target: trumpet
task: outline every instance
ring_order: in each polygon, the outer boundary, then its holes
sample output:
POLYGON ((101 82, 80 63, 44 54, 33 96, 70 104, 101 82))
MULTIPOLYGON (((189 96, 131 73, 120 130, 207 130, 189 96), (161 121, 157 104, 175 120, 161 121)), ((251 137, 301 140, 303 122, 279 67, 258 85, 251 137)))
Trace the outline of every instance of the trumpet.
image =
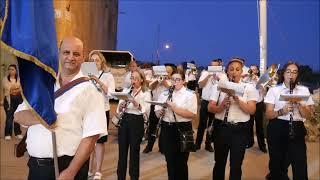
POLYGON ((196 67, 192 67, 191 69, 191 73, 195 75, 199 74, 198 73, 197 68, 196 67))
POLYGON ((276 78, 277 72, 280 66, 280 64, 272 64, 267 70, 259 79, 256 85, 256 89, 259 89, 261 87, 265 87, 269 84, 276 78))
POLYGON ((156 76, 158 77, 156 78, 159 83, 160 83, 167 79, 167 76, 163 75, 158 75, 160 76, 156 76))

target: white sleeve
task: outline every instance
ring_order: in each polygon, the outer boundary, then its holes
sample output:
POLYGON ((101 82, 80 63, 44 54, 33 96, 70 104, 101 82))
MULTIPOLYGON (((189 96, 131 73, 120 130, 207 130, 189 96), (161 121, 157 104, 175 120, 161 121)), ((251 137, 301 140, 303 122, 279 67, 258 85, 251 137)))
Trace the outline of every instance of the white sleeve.
POLYGON ((187 98, 187 102, 186 103, 188 108, 186 109, 189 111, 193 113, 193 114, 197 114, 197 98, 195 93, 192 93, 186 97, 189 97, 187 98))
POLYGON ((204 80, 209 74, 207 71, 203 70, 201 73, 201 75, 198 81, 198 83, 204 80))
MULTIPOLYGON (((166 95, 165 97, 165 93, 168 91, 163 91, 159 96, 158 100, 159 102, 163 102, 166 101, 167 97, 166 95)), ((155 111, 161 110, 163 107, 158 105, 155 106, 155 111)))
POLYGON ((265 97, 264 101, 265 103, 274 104, 276 103, 276 96, 274 90, 275 92, 275 87, 273 87, 269 89, 265 97))
POLYGON ((250 85, 246 87, 248 88, 247 91, 247 101, 258 101, 259 95, 259 94, 258 90, 255 89, 253 85, 250 85))
POLYGON ((213 101, 217 102, 218 100, 219 95, 220 91, 217 90, 217 85, 214 85, 213 90, 210 94, 209 101, 213 101))
POLYGON ((25 100, 20 104, 19 105, 16 110, 15 113, 25 110, 30 110, 29 105, 28 107, 27 102, 25 102, 25 100))
POLYGON ((141 106, 141 112, 144 114, 149 114, 150 110, 150 104, 144 101, 151 101, 151 95, 150 91, 145 91, 144 94, 143 99, 141 99, 140 98, 139 103, 141 106))
POLYGON ((83 117, 83 131, 82 138, 83 138, 95 135, 106 135, 108 134, 107 127, 107 123, 105 113, 105 108, 104 99, 101 93, 100 93, 92 86, 93 87, 88 87, 88 89, 86 89, 86 96, 83 102, 85 105, 85 111, 83 117))

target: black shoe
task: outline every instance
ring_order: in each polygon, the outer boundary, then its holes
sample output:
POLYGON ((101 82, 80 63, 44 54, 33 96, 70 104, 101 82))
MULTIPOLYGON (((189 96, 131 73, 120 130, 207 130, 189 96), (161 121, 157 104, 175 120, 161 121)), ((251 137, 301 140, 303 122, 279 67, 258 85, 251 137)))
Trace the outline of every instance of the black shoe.
POLYGON ((146 154, 151 152, 153 150, 147 147, 143 150, 143 154, 144 152, 146 154))
POLYGON ((209 151, 210 152, 214 152, 214 150, 211 144, 209 144, 209 143, 205 145, 205 150, 209 151))

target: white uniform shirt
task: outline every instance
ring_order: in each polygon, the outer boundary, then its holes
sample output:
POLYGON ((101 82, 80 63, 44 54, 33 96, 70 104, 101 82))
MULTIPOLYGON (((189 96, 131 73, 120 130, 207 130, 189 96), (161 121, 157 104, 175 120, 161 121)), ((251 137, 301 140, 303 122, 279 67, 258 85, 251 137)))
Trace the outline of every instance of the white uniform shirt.
MULTIPOLYGON (((104 99, 101 93, 98 92, 91 82, 84 82, 75 86, 56 99, 54 108, 57 114, 56 128, 55 128, 57 144, 57 151, 58 157, 65 155, 74 156, 81 141, 84 138, 95 135, 108 135, 104 104, 104 99)), ((41 124, 37 124, 29 127, 27 133, 27 138, 26 140, 28 153, 33 157, 42 158, 53 158, 52 145, 52 139, 51 132, 41 124)), ((16 111, 17 112, 24 110, 30 109, 26 102, 22 102, 16 111)), ((85 76, 80 71, 72 80, 85 76)), ((60 88, 58 80, 55 86, 55 91, 60 88)))
MULTIPOLYGON (((274 104, 274 111, 277 111, 283 108, 288 102, 279 100, 281 94, 289 94, 289 88, 286 87, 284 83, 280 85, 275 87, 270 88, 265 98, 265 103, 274 104)), ((297 85, 293 90, 293 94, 306 95, 310 95, 310 93, 307 87, 299 85, 297 85)), ((296 121, 305 121, 305 119, 301 117, 301 116, 298 109, 296 108, 294 108, 293 116, 293 120, 296 121)), ((312 105, 314 104, 311 95, 307 101, 301 101, 300 103, 304 105, 312 105)), ((289 112, 288 114, 276 117, 279 119, 290 121, 290 117, 289 112)))
MULTIPOLYGON (((107 84, 108 89, 108 93, 106 94, 104 94, 105 100, 105 111, 109 111, 110 109, 110 105, 109 101, 110 97, 112 97, 111 93, 114 92, 115 92, 115 81, 113 75, 109 72, 105 72, 101 75, 100 79, 106 86, 107 84)), ((101 72, 103 71, 99 71, 99 74, 103 73, 101 72)))
MULTIPOLYGON (((211 77, 209 77, 206 84, 202 89, 202 97, 200 97, 204 100, 209 101, 211 95, 214 91, 217 88, 214 88, 214 85, 217 84, 213 79, 212 75, 211 77)), ((204 80, 209 74, 209 72, 204 70, 201 73, 201 75, 199 79, 198 83, 204 80)), ((227 79, 227 76, 223 73, 217 73, 217 76, 221 79, 219 80, 226 79, 227 79)))
MULTIPOLYGON (((236 123, 239 122, 247 122, 250 118, 250 114, 248 114, 242 111, 240 108, 238 103, 234 102, 234 101, 231 97, 231 102, 229 110, 228 115, 227 121, 236 123)), ((245 88, 244 93, 242 97, 239 97, 239 99, 245 102, 252 101, 257 101, 258 97, 258 93, 254 86, 251 84, 241 82, 240 84, 246 85, 245 86, 245 88)), ((218 91, 215 91, 210 98, 210 100, 217 102, 218 98, 219 98, 218 105, 219 104, 221 104, 224 99, 227 95, 226 93, 221 92, 217 90, 218 91), (219 93, 220 93, 220 97, 219 97, 219 93)), ((224 109, 223 111, 219 113, 215 113, 215 118, 220 120, 224 120, 225 112, 226 110, 224 109)))
MULTIPOLYGON (((185 109, 195 114, 197 114, 197 98, 195 93, 183 86, 180 90, 176 91, 174 91, 172 97, 172 101, 176 106, 180 108, 185 109)), ((167 107, 164 115, 163 120, 163 121, 170 122, 175 122, 172 110, 169 110, 167 107)), ((165 90, 159 97, 158 101, 163 102, 167 100, 169 93, 168 95, 168 90, 165 90)), ((192 119, 188 119, 181 116, 177 114, 175 114, 177 122, 187 122, 192 121, 192 119)), ((160 110, 164 107, 158 106, 155 106, 155 111, 160 110)))
POLYGON ((131 71, 128 71, 124 76, 123 89, 125 89, 130 88, 131 84, 131 78, 130 80, 131 76, 131 71))
MULTIPOLYGON (((151 95, 150 91, 145 91, 144 93, 141 89, 138 94, 135 94, 131 93, 131 94, 134 98, 134 100, 138 102, 140 104, 141 108, 141 110, 140 110, 131 103, 128 104, 126 109, 125 112, 127 113, 139 115, 143 115, 144 117, 148 117, 148 116, 150 112, 150 104, 144 101, 151 101, 151 95)), ((118 105, 117 112, 118 114, 119 112, 119 105, 125 100, 120 100, 118 105)), ((130 92, 130 89, 124 89, 123 92, 130 92)))

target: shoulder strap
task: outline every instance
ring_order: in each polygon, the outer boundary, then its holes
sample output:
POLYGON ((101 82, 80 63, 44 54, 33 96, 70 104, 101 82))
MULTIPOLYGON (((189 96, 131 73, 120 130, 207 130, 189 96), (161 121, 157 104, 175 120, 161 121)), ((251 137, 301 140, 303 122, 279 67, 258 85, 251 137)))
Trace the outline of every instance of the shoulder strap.
POLYGON ((70 82, 63 86, 54 93, 55 99, 59 97, 69 90, 73 88, 75 86, 81 83, 89 81, 89 78, 87 77, 82 77, 78 78, 70 82))
POLYGON ((99 79, 100 79, 104 72, 104 71, 103 69, 101 73, 98 78, 99 79))

